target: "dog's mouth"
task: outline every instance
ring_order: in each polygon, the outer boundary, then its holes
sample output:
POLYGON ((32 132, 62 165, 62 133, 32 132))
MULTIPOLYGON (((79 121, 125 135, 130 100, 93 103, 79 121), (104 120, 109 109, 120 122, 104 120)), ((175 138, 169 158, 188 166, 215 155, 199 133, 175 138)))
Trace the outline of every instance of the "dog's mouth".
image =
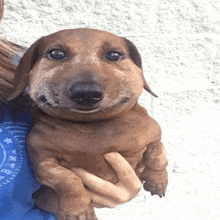
POLYGON ((95 113, 100 111, 100 108, 96 108, 94 109, 95 108, 88 109, 74 108, 72 108, 68 109, 72 112, 83 114, 88 114, 95 113))
POLYGON ((71 108, 70 111, 77 113, 85 114, 89 114, 101 112, 109 112, 113 111, 113 110, 118 108, 122 105, 128 103, 129 103, 130 97, 131 96, 126 96, 122 97, 119 101, 115 102, 108 106, 104 107, 100 106, 95 107, 79 108, 81 107, 77 108, 71 108))
POLYGON ((66 108, 70 110, 71 112, 82 113, 91 113, 96 112, 100 110, 99 105, 95 104, 95 105, 82 106, 80 105, 70 105, 62 103, 61 101, 49 99, 46 95, 41 95, 37 98, 37 102, 39 107, 43 107, 43 106, 47 108, 52 107, 57 109, 62 108, 66 108))
POLYGON ((59 109, 67 109, 73 113, 84 114, 90 114, 102 112, 103 113, 108 113, 114 111, 119 108, 123 105, 125 105, 125 106, 130 103, 131 95, 132 94, 124 93, 121 97, 114 101, 110 100, 103 100, 103 103, 98 103, 91 105, 80 105, 76 104, 73 102, 66 102, 62 99, 57 100, 58 97, 52 99, 48 97, 44 94, 39 95, 37 99, 38 107, 45 109, 53 108, 55 111, 59 111, 59 109))

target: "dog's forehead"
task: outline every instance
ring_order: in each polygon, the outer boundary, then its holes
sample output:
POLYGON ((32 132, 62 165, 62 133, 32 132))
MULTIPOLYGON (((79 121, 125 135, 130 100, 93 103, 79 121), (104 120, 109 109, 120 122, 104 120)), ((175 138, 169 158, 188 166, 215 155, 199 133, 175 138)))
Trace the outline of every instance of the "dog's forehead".
POLYGON ((108 32, 92 29, 83 28, 79 29, 73 29, 60 31, 53 34, 49 35, 46 37, 44 37, 45 45, 55 46, 56 45, 62 45, 70 48, 83 47, 98 47, 102 46, 104 48, 117 48, 121 49, 126 48, 126 44, 124 38, 118 36, 108 32))

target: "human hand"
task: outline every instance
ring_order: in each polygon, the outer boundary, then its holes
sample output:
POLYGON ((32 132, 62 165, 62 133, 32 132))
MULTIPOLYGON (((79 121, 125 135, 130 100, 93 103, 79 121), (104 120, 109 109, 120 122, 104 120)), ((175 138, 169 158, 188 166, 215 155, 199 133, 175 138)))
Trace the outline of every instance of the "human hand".
POLYGON ((130 165, 119 153, 115 152, 111 152, 104 155, 105 158, 111 165, 116 172, 119 180, 116 184, 110 182, 102 179, 86 171, 81 168, 73 168, 73 171, 77 173, 83 182, 89 189, 92 195, 92 199, 94 207, 99 208, 105 207, 112 208, 129 201, 136 197, 140 190, 142 186, 141 182, 133 169, 130 165))

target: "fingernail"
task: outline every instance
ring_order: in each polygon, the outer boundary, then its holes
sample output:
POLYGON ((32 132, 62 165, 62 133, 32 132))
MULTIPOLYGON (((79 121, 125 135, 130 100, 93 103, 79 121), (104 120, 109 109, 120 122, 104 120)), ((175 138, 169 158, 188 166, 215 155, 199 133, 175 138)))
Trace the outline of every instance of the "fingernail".
POLYGON ((109 153, 108 153, 103 156, 107 159, 111 159, 113 156, 113 152, 109 153))

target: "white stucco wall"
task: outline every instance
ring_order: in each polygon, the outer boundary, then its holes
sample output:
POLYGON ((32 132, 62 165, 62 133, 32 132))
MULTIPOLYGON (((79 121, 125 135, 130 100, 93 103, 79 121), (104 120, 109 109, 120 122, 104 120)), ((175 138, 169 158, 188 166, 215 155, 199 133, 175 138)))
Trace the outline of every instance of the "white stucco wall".
POLYGON ((80 0, 76 1, 66 0, 6 0, 5 15, 0 27, 1 36, 27 47, 40 37, 62 29, 82 27, 89 27, 109 31, 128 38, 136 44, 142 56, 145 76, 152 89, 160 96, 156 99, 152 99, 145 91, 141 97, 140 101, 156 119, 162 127, 164 143, 169 161, 169 184, 165 198, 151 197, 149 193, 142 191, 137 198, 127 204, 122 205, 113 210, 107 209, 96 210, 97 214, 101 220, 132 220, 136 219, 143 220, 147 219, 156 220, 204 220, 215 220, 220 219, 220 183, 219 179, 220 155, 220 0, 110 0, 106 1, 96 0, 80 0))

